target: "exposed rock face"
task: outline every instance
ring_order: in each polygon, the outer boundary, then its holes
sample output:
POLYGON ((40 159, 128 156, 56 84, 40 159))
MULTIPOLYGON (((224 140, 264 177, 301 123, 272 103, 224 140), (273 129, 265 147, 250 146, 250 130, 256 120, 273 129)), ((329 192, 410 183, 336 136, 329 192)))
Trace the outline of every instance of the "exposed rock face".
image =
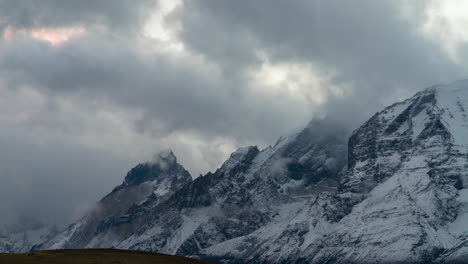
POLYGON ((432 260, 459 243, 461 233, 451 228, 451 224, 460 216, 460 203, 456 201, 467 178, 468 162, 467 158, 468 142, 461 135, 468 135, 468 121, 459 105, 468 105, 468 86, 455 84, 448 87, 433 87, 419 93, 409 100, 394 105, 377 114, 353 134, 349 142, 349 170, 341 185, 341 192, 360 197, 361 202, 353 207, 351 213, 344 217, 330 233, 322 247, 312 259, 316 262, 322 259, 334 259, 338 262, 374 262, 415 261, 432 260))
MULTIPOLYGON (((468 81, 461 81, 448 85, 431 87, 402 102, 393 105, 376 114, 352 134, 346 147, 344 134, 328 129, 322 122, 314 122, 298 133, 280 139, 276 145, 260 151, 255 147, 240 148, 216 171, 190 181, 178 166, 137 167, 128 174, 125 181, 99 203, 106 205, 108 200, 113 209, 94 217, 89 216, 71 226, 57 237, 44 243, 41 248, 76 247, 109 247, 144 250, 191 256, 231 263, 383 263, 405 262, 416 263, 467 261, 468 253, 468 134, 468 81), (169 186, 170 192, 159 192, 162 185, 169 186), (155 174, 172 175, 169 177, 151 177, 155 174)), ((163 163, 174 164, 172 155, 161 155, 163 163)))
MULTIPOLYGON (((346 166, 346 149, 344 133, 333 133, 325 134, 319 123, 311 123, 308 127, 298 133, 280 139, 275 146, 260 151, 254 146, 239 149, 216 171, 187 183, 163 201, 152 194, 139 203, 120 202, 126 206, 117 212, 106 213, 93 222, 92 228, 82 227, 82 221, 71 226, 59 236, 43 244, 40 248, 109 247, 143 250, 184 255, 199 255, 202 249, 249 234, 268 224, 296 214, 310 197, 322 192, 336 190, 340 178, 346 166), (84 233, 87 239, 82 239, 84 233)), ((115 188, 113 192, 104 198, 100 203, 116 197, 122 201, 125 197, 118 194, 124 190, 126 195, 136 188, 135 194, 140 201, 146 194, 144 185, 151 169, 140 165, 129 172, 123 184, 115 188), (140 176, 134 179, 134 174, 140 176)))
POLYGON ((113 221, 113 225, 109 225, 99 231, 86 247, 114 247, 163 252, 182 255, 198 255, 202 249, 251 233, 270 222, 283 216, 283 210, 290 205, 297 211, 300 207, 310 197, 310 193, 336 189, 337 183, 341 172, 346 163, 344 137, 332 136, 310 139, 314 132, 313 124, 296 135, 280 139, 276 145, 260 152, 257 147, 242 148, 233 153, 229 159, 214 173, 210 173, 187 184, 163 203, 156 203, 151 199, 129 210, 125 216, 125 221, 113 221))
POLYGON ((236 263, 384 263, 437 261, 464 261, 467 255, 468 203, 466 188, 468 180, 468 141, 464 135, 468 135, 468 121, 464 108, 468 107, 468 82, 459 82, 448 86, 432 87, 403 102, 391 106, 378 113, 351 135, 348 148, 348 171, 342 179, 337 191, 324 193, 310 199, 299 213, 283 222, 267 225, 246 236, 207 248, 202 251, 205 257, 236 263))

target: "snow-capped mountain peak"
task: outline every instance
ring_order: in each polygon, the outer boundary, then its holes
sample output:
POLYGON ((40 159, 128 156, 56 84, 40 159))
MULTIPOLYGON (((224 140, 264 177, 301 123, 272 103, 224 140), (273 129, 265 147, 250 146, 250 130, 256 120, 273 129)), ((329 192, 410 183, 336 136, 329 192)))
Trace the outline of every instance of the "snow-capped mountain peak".
POLYGON ((254 146, 237 149, 219 169, 193 180, 179 164, 171 151, 161 153, 151 162, 138 165, 128 173, 123 183, 101 201, 102 208, 118 208, 88 215, 43 245, 39 248, 110 247, 143 250, 199 257, 226 263, 385 263, 401 262, 420 263, 468 261, 468 118, 468 80, 445 85, 433 86, 418 93, 406 100, 392 105, 375 114, 352 134, 346 144, 345 132, 332 129, 337 127, 324 120, 311 122, 305 129, 279 140, 274 146, 260 151, 254 146))
POLYGON ((185 183, 191 179, 189 172, 185 170, 182 166, 177 163, 177 159, 171 150, 165 150, 155 154, 152 161, 150 162, 139 164, 128 172, 122 184, 116 187, 112 192, 113 193, 124 188, 139 185, 146 182, 152 182, 153 187, 157 187, 156 185, 166 182, 166 184, 176 184, 180 181, 185 183))

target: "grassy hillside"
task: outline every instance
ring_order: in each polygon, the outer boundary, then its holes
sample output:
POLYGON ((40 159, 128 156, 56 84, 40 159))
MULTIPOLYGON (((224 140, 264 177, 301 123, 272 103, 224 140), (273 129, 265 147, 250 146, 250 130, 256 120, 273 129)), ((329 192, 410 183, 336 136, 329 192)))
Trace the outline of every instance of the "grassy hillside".
POLYGON ((52 264, 211 264, 209 262, 174 256, 146 252, 108 249, 80 249, 76 250, 58 250, 34 252, 29 253, 7 254, 0 254, 0 264, 37 264, 41 263, 52 264))

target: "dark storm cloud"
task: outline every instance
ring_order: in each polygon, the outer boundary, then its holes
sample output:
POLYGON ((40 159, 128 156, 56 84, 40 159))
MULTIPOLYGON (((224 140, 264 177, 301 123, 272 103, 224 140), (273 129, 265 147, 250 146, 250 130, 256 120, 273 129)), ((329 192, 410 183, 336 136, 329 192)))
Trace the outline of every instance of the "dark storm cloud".
MULTIPOLYGON (((215 76, 206 76, 191 65, 178 60, 156 55, 149 56, 139 51, 133 46, 134 42, 110 42, 105 38, 95 35, 89 35, 71 43, 56 48, 47 44, 27 39, 7 45, 0 49, 1 54, 0 65, 9 75, 5 77, 3 81, 8 81, 8 87, 18 87, 22 85, 29 85, 38 87, 50 94, 83 94, 93 97, 107 97, 123 105, 143 109, 145 113, 145 121, 157 120, 164 125, 162 132, 167 133, 176 129, 203 129, 207 133, 227 132, 229 128, 224 120, 231 122, 240 109, 235 109, 226 92, 220 85, 230 85, 219 81, 215 76)), ((144 128, 145 124, 140 121, 139 125, 144 128)))
MULTIPOLYGON (((396 1, 318 1, 261 1, 197 0, 185 2, 185 7, 180 16, 184 24, 182 35, 183 40, 195 50, 227 65, 235 64, 239 69, 254 62, 255 50, 262 49, 267 51, 274 60, 286 60, 309 61, 326 68, 336 68, 339 72, 335 82, 347 82, 353 85, 355 99, 340 103, 353 104, 358 100, 358 106, 363 103, 367 106, 354 112, 355 116, 369 111, 374 111, 384 103, 395 99, 395 90, 400 89, 407 95, 432 84, 462 78, 466 68, 455 64, 440 48, 436 43, 423 36, 420 30, 425 15, 424 2, 414 2, 417 12, 408 19, 402 16, 402 2, 396 1)), ((328 105, 331 110, 340 105, 328 105)))
POLYGON ((300 122, 294 122, 287 110, 294 110, 294 105, 278 107, 282 104, 274 98, 265 97, 261 100, 247 97, 243 92, 250 84, 238 73, 218 72, 207 69, 209 65, 183 57, 173 57, 162 54, 149 54, 139 49, 133 39, 115 39, 110 34, 89 32, 69 43, 54 47, 46 43, 27 38, 4 44, 0 49, 0 66, 6 75, 3 79, 7 87, 12 88, 26 85, 38 88, 50 94, 84 94, 90 97, 100 97, 107 98, 124 106, 142 110, 144 117, 135 124, 140 132, 150 132, 156 136, 182 130, 193 130, 205 137, 220 135, 234 138, 242 141, 262 144, 273 141, 279 135, 275 130, 288 131, 288 124, 298 125, 307 122, 301 117, 297 118, 300 122))
POLYGON ((33 26, 54 27, 58 27, 78 25, 87 25, 91 26, 98 25, 106 25, 106 27, 111 27, 115 30, 138 30, 151 8, 155 4, 156 0, 141 0, 137 1, 117 0, 90 0, 78 1, 44 0, 38 1, 32 0, 0 0, 0 26, 11 26, 21 28, 28 28, 33 26))
MULTIPOLYGON (((154 141, 178 131, 196 131, 205 142, 217 145, 215 138, 219 136, 237 139, 251 139, 272 130, 272 122, 279 119, 250 111, 262 107, 267 113, 270 106, 254 106, 234 92, 241 85, 238 81, 225 79, 215 72, 211 73, 202 62, 158 53, 148 53, 141 49, 137 40, 124 35, 116 35, 112 30, 113 25, 101 24, 104 29, 95 30, 87 28, 86 32, 70 41, 57 46, 24 34, 0 44, 0 57, 1 87, 14 92, 26 87, 36 90, 40 95, 50 99, 72 96, 78 102, 82 100, 108 100, 125 108, 142 111, 143 117, 135 121, 133 125, 143 138, 148 131, 154 141)), ((0 160, 1 176, 5 182, 0 210, 12 212, 8 217, 0 218, 0 223, 14 223, 19 215, 29 214, 38 217, 41 221, 62 223, 71 219, 76 208, 99 198, 109 189, 121 180, 122 176, 137 161, 128 159, 121 153, 106 152, 87 146, 73 136, 90 133, 90 125, 77 116, 56 114, 64 109, 47 101, 45 111, 41 110, 18 125, 3 124, 1 136, 4 158, 0 160), (62 140, 46 140, 36 137, 38 129, 62 140), (62 139, 61 134, 72 134, 69 138, 62 139)), ((219 165, 219 152, 207 149, 211 156, 197 158, 213 165, 213 156, 217 160, 215 166, 219 165)), ((7 23, 16 27, 34 26, 39 27, 52 25, 39 23, 32 25, 7 23)), ((87 22, 78 20, 67 20, 73 25, 87 22)), ((283 121, 289 118, 287 112, 279 115, 283 121)), ((176 154, 186 157, 191 156, 189 152, 176 154)), ((124 143, 116 141, 111 143, 125 147, 124 143)), ((72 110, 87 112, 77 107, 72 110)), ((103 140, 109 136, 102 133, 103 140)), ((57 10, 51 9, 50 14, 57 10)))
MULTIPOLYGON (((36 96, 28 94, 21 96, 24 85, 51 98, 64 94, 79 93, 76 88, 81 86, 98 87, 104 82, 108 84, 114 82, 109 74, 116 74, 115 71, 106 71, 107 65, 123 64, 118 54, 108 52, 103 46, 94 54, 78 52, 82 50, 92 50, 93 39, 88 43, 82 42, 66 51, 62 49, 53 50, 49 43, 28 37, 24 34, 13 40, 0 40, 0 95, 4 100, 7 96, 11 101, 2 101, 2 111, 0 129, 0 178, 2 182, 0 189, 0 209, 3 213, 0 219, 0 224, 13 224, 23 217, 33 217, 42 222, 62 225, 72 220, 83 207, 95 201, 120 182, 125 173, 136 161, 127 155, 84 145, 80 141, 62 137, 63 133, 87 132, 82 120, 70 115, 61 118, 54 114, 64 110, 52 104, 46 105, 47 111, 40 110, 31 117, 25 119, 23 110, 35 112, 36 96), (41 130, 49 139, 39 136, 41 130), (24 103, 19 107, 15 105, 19 103, 24 103), (103 54, 96 58, 95 54, 103 54), (9 122, 10 118, 16 122, 9 122)), ((139 34, 142 23, 153 8, 155 1, 122 1, 118 0, 76 1, 46 0, 42 1, 26 0, 0 0, 0 39, 5 30, 27 30, 39 28, 84 27, 87 31, 107 33, 115 38, 127 38, 139 34)), ((103 93, 96 90, 96 95, 88 94, 89 101, 103 93)), ((109 44, 115 42, 109 38, 109 44)))
MULTIPOLYGON (((337 83, 350 83, 355 90, 346 101, 347 105, 366 106, 353 114, 366 116, 395 98, 395 89, 402 89, 407 95, 430 84, 461 78, 460 69, 432 42, 418 33, 419 17, 410 22, 400 17, 397 1, 368 1, 360 5, 349 2, 321 1, 185 1, 183 9, 170 19, 182 21, 181 38, 187 47, 215 62, 222 72, 210 75, 199 69, 207 66, 164 55, 148 54, 141 51, 135 40, 109 32, 90 32, 74 41, 57 48, 41 43, 25 40, 3 48, 1 66, 17 81, 41 86, 55 92, 70 92, 85 91, 91 96, 105 96, 123 105, 143 109, 146 118, 137 124, 142 130, 154 128, 151 121, 156 120, 164 133, 176 130, 194 129, 202 134, 221 134, 258 140, 266 137, 270 140, 277 136, 277 132, 268 132, 291 124, 291 119, 280 114, 288 109, 278 109, 275 101, 267 101, 266 105, 253 105, 246 90, 253 88, 245 76, 246 68, 260 66, 262 62, 255 56, 258 50, 266 51, 273 61, 311 62, 323 68, 337 69, 339 73, 333 81, 337 83), (265 116, 265 111, 278 118, 265 116), (261 125, 252 130, 252 123, 261 125)), ((80 22, 96 21, 110 29, 119 24, 130 25, 144 17, 140 11, 149 5, 147 0, 136 7, 127 1, 115 2, 106 10, 104 2, 72 4, 47 0, 38 13, 58 14, 48 20, 80 22), (72 10, 78 11, 67 20, 65 14, 72 10)), ((345 108, 342 102, 325 107, 324 113, 339 107, 345 108)), ((26 3, 13 6, 28 6, 27 10, 35 10, 26 3)))

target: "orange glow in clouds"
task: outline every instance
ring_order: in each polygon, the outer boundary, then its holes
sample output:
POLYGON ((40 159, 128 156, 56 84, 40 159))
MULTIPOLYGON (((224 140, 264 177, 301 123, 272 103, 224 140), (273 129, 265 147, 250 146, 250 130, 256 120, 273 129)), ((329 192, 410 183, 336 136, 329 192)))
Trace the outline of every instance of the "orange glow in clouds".
POLYGON ((85 29, 82 27, 64 27, 52 28, 50 27, 34 28, 16 29, 8 25, 4 30, 2 36, 3 40, 11 40, 15 35, 24 34, 28 35, 36 39, 43 41, 49 42, 53 46, 57 46, 63 43, 68 41, 72 38, 81 34, 85 32, 85 29))
POLYGON ((13 34, 13 30, 11 26, 7 26, 4 30, 2 34, 2 38, 6 40, 10 40, 11 39, 13 34))
POLYGON ((51 43, 51 45, 55 46, 68 41, 71 38, 80 34, 84 32, 84 28, 80 27, 73 27, 69 28, 43 28, 33 29, 29 32, 32 37, 51 43))

